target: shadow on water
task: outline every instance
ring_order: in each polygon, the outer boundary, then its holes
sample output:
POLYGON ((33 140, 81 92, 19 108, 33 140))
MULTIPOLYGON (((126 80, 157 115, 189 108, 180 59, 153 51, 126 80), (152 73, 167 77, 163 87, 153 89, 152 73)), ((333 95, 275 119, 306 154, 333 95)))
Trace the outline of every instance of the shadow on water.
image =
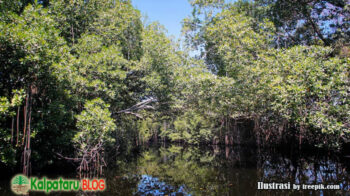
MULTIPOLYGON (((107 190, 96 195, 170 195, 245 195, 249 196, 254 195, 349 195, 350 184, 348 158, 336 154, 318 151, 299 153, 292 150, 274 149, 261 149, 254 147, 237 146, 233 147, 212 146, 202 147, 187 146, 187 147, 173 145, 164 147, 155 146, 151 147, 141 147, 137 153, 120 154, 115 164, 110 163, 105 175, 107 186, 107 190), (258 182, 271 183, 269 182, 284 183, 296 184, 323 184, 340 185, 341 190, 258 190, 258 182)), ((0 184, 2 195, 10 195, 8 189, 8 182, 0 184)), ((53 195, 91 195, 83 193, 64 193, 60 192, 53 195)), ((46 195, 44 194, 34 194, 29 195, 46 195)))

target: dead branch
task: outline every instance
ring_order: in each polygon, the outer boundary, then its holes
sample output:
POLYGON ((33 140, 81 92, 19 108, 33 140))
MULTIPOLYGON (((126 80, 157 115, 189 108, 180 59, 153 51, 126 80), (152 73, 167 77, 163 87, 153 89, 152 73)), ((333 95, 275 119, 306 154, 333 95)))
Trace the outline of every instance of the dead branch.
POLYGON ((118 114, 124 113, 126 114, 130 114, 134 115, 139 118, 143 118, 142 115, 139 114, 134 111, 137 111, 147 109, 154 109, 154 107, 147 104, 149 104, 157 101, 157 99, 153 98, 149 98, 134 105, 129 108, 128 108, 124 110, 119 111, 113 114, 113 116, 117 115, 118 114))

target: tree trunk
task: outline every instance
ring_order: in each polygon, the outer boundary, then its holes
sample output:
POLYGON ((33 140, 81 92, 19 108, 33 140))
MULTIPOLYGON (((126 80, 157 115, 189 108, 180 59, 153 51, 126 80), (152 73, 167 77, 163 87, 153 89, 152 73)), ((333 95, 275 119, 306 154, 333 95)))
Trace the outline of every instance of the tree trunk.
POLYGON ((16 121, 17 125, 17 132, 16 145, 18 145, 19 133, 19 116, 20 108, 18 105, 17 116, 17 123, 16 121))

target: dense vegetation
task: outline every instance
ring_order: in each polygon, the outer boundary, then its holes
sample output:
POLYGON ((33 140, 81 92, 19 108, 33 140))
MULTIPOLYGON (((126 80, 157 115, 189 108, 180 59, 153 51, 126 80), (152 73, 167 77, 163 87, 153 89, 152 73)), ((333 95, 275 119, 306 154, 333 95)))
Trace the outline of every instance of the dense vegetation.
POLYGON ((98 168, 105 163, 106 151, 114 154, 119 147, 126 147, 159 140, 192 144, 215 143, 233 144, 236 124, 243 121, 253 121, 255 138, 260 143, 277 143, 292 140, 313 145, 339 148, 349 140, 350 120, 350 44, 350 31, 349 27, 350 5, 345 1, 304 1, 297 5, 294 1, 258 0, 253 2, 241 1, 229 4, 219 0, 192 0, 193 15, 183 21, 183 29, 189 49, 181 48, 180 44, 168 38, 163 27, 157 23, 143 24, 139 13, 128 0, 107 0, 41 1, 16 0, 0 2, 0 165, 11 168, 22 165, 28 169, 28 159, 38 168, 50 164, 61 158, 80 161, 80 169, 98 168), (194 57, 190 55, 189 50, 194 49, 198 55, 194 57))

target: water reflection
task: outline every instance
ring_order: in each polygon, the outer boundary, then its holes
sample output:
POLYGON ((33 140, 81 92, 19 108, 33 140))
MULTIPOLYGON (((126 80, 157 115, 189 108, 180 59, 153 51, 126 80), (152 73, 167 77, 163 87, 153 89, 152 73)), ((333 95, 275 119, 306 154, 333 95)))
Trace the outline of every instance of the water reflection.
MULTIPOLYGON (((220 196, 237 195, 245 195, 249 196, 256 195, 349 195, 350 183, 348 158, 336 154, 314 151, 310 153, 293 152, 293 150, 265 150, 254 147, 245 147, 239 146, 231 147, 209 146, 205 147, 181 146, 172 145, 165 147, 143 147, 137 151, 119 154, 115 163, 110 163, 105 175, 107 185, 106 191, 101 193, 68 193, 60 192, 53 195, 118 195, 122 196, 135 195, 172 195, 176 196, 183 195, 216 195, 220 196), (296 184, 331 184, 340 185, 341 190, 286 190, 282 191, 272 190, 257 190, 259 182, 288 182, 296 184)), ((8 186, 7 181, 0 186, 0 195, 12 195, 8 186)), ((30 193, 30 195, 46 195, 39 193, 30 193)), ((77 174, 67 174, 72 176, 77 174)))
POLYGON ((337 194, 346 195, 349 188, 349 177, 345 160, 340 160, 338 156, 322 156, 315 153, 302 155, 299 153, 285 153, 268 150, 258 150, 254 148, 242 147, 238 146, 233 148, 227 147, 212 146, 205 149, 197 147, 183 147, 174 145, 169 147, 151 147, 143 149, 138 155, 121 157, 117 162, 117 168, 108 172, 108 177, 109 181, 108 190, 105 194, 124 195, 250 195, 323 195, 335 195, 337 194), (286 190, 282 191, 272 190, 257 190, 257 182, 288 182, 298 184, 333 184, 340 185, 341 190, 286 190), (119 194, 122 190, 123 194, 119 194))
POLYGON ((159 179, 151 176, 149 175, 142 175, 142 177, 138 185, 137 191, 134 195, 164 195, 177 196, 182 195, 187 196, 191 196, 191 194, 188 194, 186 190, 187 189, 185 185, 180 186, 178 189, 172 186, 167 184, 164 182, 159 181, 159 179))

